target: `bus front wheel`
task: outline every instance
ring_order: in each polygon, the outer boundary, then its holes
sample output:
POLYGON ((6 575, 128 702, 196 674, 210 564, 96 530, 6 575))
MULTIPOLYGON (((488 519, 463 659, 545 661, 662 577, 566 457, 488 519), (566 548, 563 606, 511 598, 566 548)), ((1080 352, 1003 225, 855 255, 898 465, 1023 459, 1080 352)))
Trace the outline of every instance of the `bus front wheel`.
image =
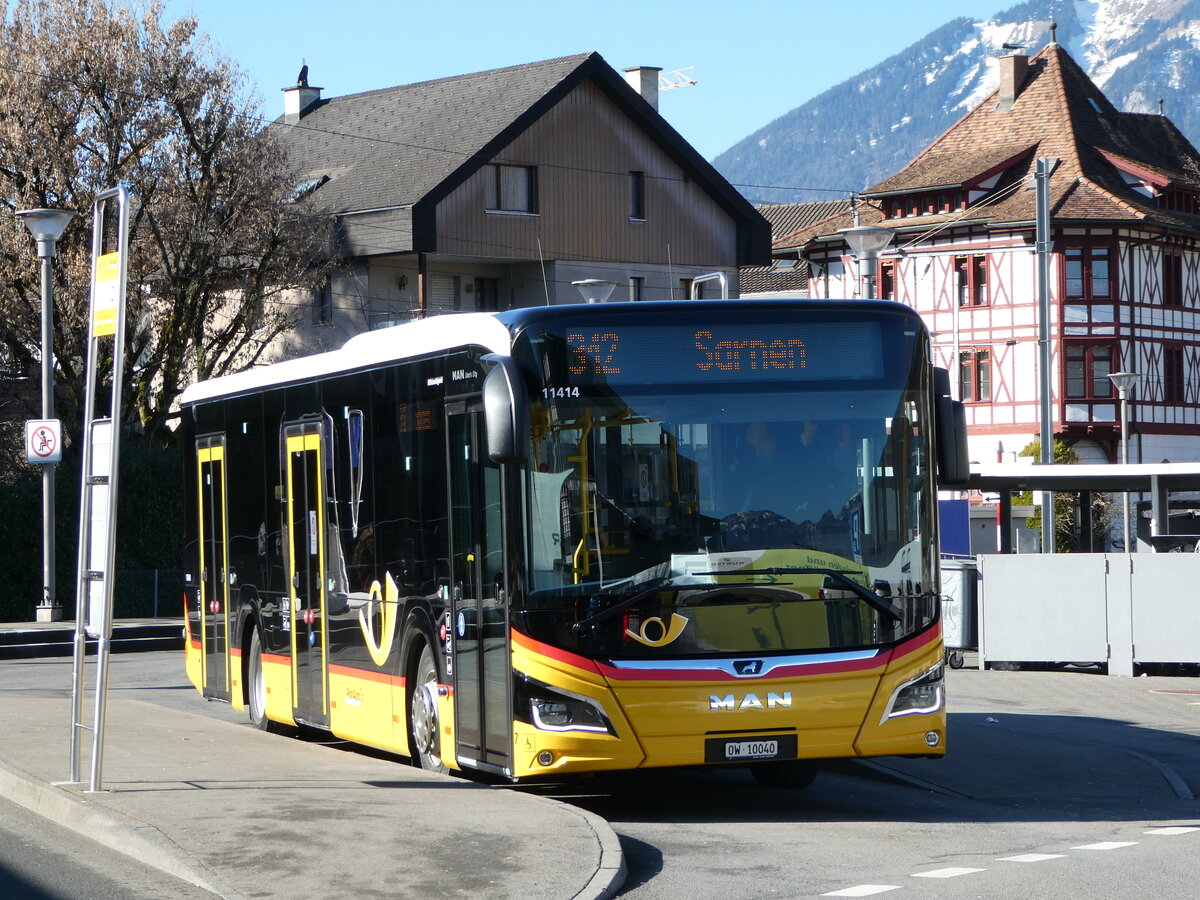
POLYGON ((440 755, 440 721, 438 711, 438 685, 436 665, 430 647, 426 643, 421 650, 412 689, 410 702, 411 720, 412 753, 414 762, 425 770, 446 774, 448 770, 440 755))

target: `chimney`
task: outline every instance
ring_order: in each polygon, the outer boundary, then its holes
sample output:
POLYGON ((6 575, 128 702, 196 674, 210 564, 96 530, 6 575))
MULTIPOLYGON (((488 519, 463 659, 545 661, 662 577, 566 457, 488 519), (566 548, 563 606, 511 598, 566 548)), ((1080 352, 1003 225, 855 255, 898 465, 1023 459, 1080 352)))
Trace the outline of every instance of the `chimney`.
POLYGON ((624 68, 626 81, 647 101, 654 110, 658 112, 659 75, 662 67, 642 66, 624 68))
POLYGON ((322 88, 318 87, 313 87, 308 84, 308 65, 302 62, 302 66, 295 85, 283 88, 285 104, 284 119, 288 124, 295 124, 320 101, 322 88))
POLYGON ((1000 84, 998 108, 1004 110, 1011 109, 1024 83, 1028 69, 1028 57, 1022 54, 1012 54, 999 59, 1000 84))

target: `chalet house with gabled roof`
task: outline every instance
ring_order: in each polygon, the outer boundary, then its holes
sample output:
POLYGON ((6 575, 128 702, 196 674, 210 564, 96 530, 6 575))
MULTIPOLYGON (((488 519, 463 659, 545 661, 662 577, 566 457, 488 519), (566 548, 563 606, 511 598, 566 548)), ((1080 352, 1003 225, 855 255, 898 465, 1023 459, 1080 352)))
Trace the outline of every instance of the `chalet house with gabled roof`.
MULTIPOLYGON (((582 302, 573 281, 594 278, 616 283, 612 299, 683 299, 696 275, 724 272, 736 297, 738 266, 770 260, 770 229, 764 218, 657 113, 657 69, 645 67, 618 74, 597 54, 591 53, 327 99, 307 82, 307 70, 285 94, 285 116, 273 123, 302 179, 297 190, 337 219, 345 266, 312 301, 312 328, 300 328, 286 356, 339 346, 350 334, 428 314, 582 302)), ((717 285, 710 281, 703 295, 716 296, 717 285)))
MULTIPOLYGON (((1121 434, 1118 395, 1107 376, 1120 370, 1136 373, 1141 381, 1130 396, 1130 462, 1180 462, 1200 460, 1200 155, 1165 116, 1119 112, 1060 45, 1052 42, 1034 57, 1010 56, 1000 60, 1001 86, 898 173, 863 192, 856 210, 861 224, 879 225, 895 232, 872 273, 879 293, 917 308, 934 334, 935 363, 958 373, 956 390, 967 406, 972 460, 1009 460, 1039 435, 1038 290, 1033 175, 1038 158, 1059 160, 1049 179, 1052 243, 1050 281, 1053 433, 1073 446, 1083 462, 1118 461, 1121 434)), ((837 231, 855 223, 844 213, 775 241, 775 256, 798 254, 810 261, 812 297, 855 296, 862 292, 847 245, 837 231)))

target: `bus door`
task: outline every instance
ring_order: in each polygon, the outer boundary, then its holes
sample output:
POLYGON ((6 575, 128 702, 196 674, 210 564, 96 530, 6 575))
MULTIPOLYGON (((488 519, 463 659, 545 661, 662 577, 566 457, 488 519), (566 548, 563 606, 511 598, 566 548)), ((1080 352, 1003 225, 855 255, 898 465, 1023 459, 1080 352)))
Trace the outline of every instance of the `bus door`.
POLYGON ((456 753, 460 762, 511 770, 511 669, 508 634, 508 613, 504 585, 501 470, 487 455, 484 419, 480 410, 460 403, 448 405, 448 464, 451 519, 451 614, 456 753))
POLYGON ((224 435, 211 435, 197 439, 198 504, 198 532, 200 548, 199 601, 201 620, 202 664, 203 695, 229 700, 230 696, 230 660, 228 638, 230 632, 225 470, 225 450, 224 435))
POLYGON ((326 592, 326 560, 327 521, 324 513, 326 491, 323 428, 320 420, 284 427, 286 459, 285 489, 288 542, 289 610, 292 658, 292 712, 296 718, 317 725, 328 724, 326 592))

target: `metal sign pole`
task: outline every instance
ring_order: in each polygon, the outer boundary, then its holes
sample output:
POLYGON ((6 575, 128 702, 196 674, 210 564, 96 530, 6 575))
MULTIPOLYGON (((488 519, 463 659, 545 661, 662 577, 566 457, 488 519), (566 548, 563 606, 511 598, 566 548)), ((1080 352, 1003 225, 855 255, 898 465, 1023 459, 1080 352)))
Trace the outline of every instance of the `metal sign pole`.
POLYGON ((84 438, 76 596, 75 679, 71 752, 71 782, 79 782, 80 731, 92 731, 91 792, 100 790, 112 622, 121 401, 124 363, 129 196, 124 186, 101 192, 94 202, 92 273, 86 394, 84 408, 84 438), (99 339, 114 336, 110 405, 108 417, 96 416, 97 372, 99 364, 99 339), (97 673, 94 722, 90 727, 82 721, 86 637, 97 639, 97 673), (104 253, 104 209, 114 198, 118 206, 117 251, 104 253))
MULTIPOLYGON (((1052 248, 1052 236, 1050 228, 1050 215, 1049 178, 1059 160, 1052 158, 1037 158, 1035 171, 1036 187, 1036 245, 1038 261, 1039 355, 1039 379, 1041 464, 1053 463, 1053 414, 1051 380, 1052 346, 1051 340, 1050 259, 1052 248)), ((1046 490, 1042 495, 1042 553, 1053 553, 1055 546, 1055 524, 1054 494, 1046 490)))

